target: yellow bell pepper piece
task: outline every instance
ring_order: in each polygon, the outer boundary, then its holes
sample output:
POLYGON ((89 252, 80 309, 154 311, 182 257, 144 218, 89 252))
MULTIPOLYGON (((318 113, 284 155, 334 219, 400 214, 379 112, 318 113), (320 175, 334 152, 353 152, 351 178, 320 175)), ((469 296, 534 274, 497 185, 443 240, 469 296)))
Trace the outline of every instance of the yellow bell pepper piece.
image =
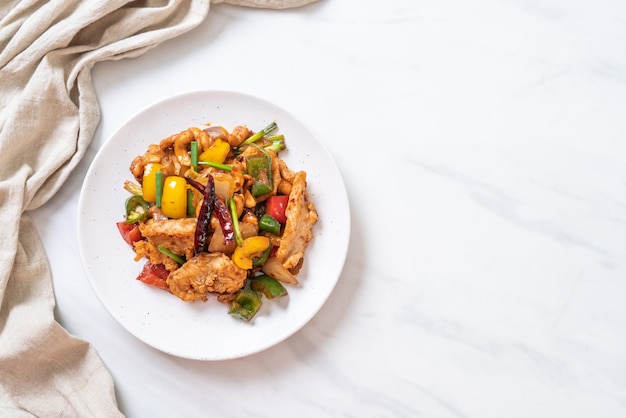
POLYGON ((253 236, 243 240, 242 246, 238 246, 235 250, 232 257, 233 262, 242 269, 251 269, 253 266, 253 258, 261 256, 264 251, 270 246, 270 239, 264 236, 253 236))
POLYGON ((146 202, 155 203, 156 201, 156 173, 162 168, 162 164, 156 163, 147 163, 144 168, 144 172, 142 181, 143 197, 146 202))
POLYGON ((161 210, 162 214, 170 218, 184 218, 187 214, 187 184, 185 178, 178 176, 168 176, 165 180, 163 186, 163 191, 161 203, 161 210))
POLYGON ((208 161, 223 164, 230 150, 230 145, 227 141, 217 138, 215 142, 211 146, 201 153, 199 157, 199 161, 208 161))

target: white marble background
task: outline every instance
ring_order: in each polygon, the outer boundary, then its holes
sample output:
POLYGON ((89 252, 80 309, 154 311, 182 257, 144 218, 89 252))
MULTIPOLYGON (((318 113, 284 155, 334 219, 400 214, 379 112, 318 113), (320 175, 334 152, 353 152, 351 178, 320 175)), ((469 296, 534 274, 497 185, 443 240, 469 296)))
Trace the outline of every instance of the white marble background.
POLYGON ((57 301, 56 318, 72 333, 93 343, 114 377, 120 408, 129 417, 494 417, 625 417, 626 405, 626 2, 581 0, 398 0, 390 1, 324 0, 298 10, 272 11, 214 5, 202 26, 135 59, 98 64, 92 72, 102 110, 102 122, 87 157, 55 198, 33 214, 50 258, 57 301), (352 227, 351 244, 345 268, 334 293, 316 317, 298 333, 273 348, 246 358, 222 362, 199 362, 173 357, 150 348, 122 329, 105 311, 90 287, 79 262, 75 220, 81 182, 96 151, 119 126, 145 106, 168 96, 197 89, 223 89, 247 92, 283 106, 320 134, 342 171, 351 202, 352 227))

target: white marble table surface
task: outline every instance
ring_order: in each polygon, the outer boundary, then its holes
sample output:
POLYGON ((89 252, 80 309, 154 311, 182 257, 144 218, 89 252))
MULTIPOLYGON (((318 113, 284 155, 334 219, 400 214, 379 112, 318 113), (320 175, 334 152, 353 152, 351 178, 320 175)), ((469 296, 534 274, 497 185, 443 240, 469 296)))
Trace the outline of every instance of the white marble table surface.
POLYGON ((269 11, 214 4, 206 20, 192 32, 165 43, 138 58, 98 64, 92 72, 102 111, 101 123, 88 154, 57 195, 33 215, 46 248, 53 273, 57 320, 71 333, 92 343, 113 375, 120 408, 128 417, 356 417, 625 417, 626 408, 626 3, 620 1, 510 0, 377 1, 325 0, 297 10, 269 11), (245 358, 220 362, 203 362, 178 358, 153 349, 124 330, 103 308, 90 286, 79 261, 76 232, 77 207, 82 180, 96 152, 129 117, 154 102, 184 92, 207 89, 232 90, 251 94, 281 105, 319 133, 342 171, 351 204, 351 241, 346 264, 334 292, 316 316, 296 334, 272 348, 245 358))

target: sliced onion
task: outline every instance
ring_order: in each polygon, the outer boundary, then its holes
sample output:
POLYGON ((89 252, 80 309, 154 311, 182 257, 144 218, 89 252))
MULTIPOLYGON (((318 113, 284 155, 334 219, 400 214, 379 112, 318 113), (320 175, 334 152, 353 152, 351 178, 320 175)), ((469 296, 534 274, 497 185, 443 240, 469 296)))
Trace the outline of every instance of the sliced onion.
POLYGON ((212 138, 210 139, 214 140, 218 138, 225 140, 227 140, 228 136, 228 133, 226 129, 221 126, 211 126, 203 130, 212 138))
POLYGON ((290 284, 297 284, 298 282, 295 276, 285 268, 279 260, 275 257, 270 257, 262 267, 263 272, 276 279, 282 282, 290 284))

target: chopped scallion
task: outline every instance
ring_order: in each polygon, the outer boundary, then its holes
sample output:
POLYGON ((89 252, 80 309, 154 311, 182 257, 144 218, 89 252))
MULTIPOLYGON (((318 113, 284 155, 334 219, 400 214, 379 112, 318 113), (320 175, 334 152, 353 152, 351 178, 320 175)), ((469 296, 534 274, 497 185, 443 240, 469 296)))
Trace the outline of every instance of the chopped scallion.
POLYGON ((174 253, 170 250, 160 245, 157 247, 160 252, 166 255, 174 260, 179 264, 181 265, 185 263, 186 261, 184 258, 174 253))
POLYGON ((229 203, 233 225, 233 229, 236 242, 238 246, 243 246, 243 239, 241 233, 238 216, 237 214, 236 203, 233 198, 229 198, 229 203))
POLYGON ((266 127, 262 130, 257 132, 244 141, 241 145, 248 145, 260 139, 266 135, 273 131, 277 128, 277 123, 273 122, 266 127))
POLYGON ((198 145, 197 141, 192 141, 190 145, 191 163, 194 171, 198 173, 198 145))
POLYGON ((161 171, 157 171, 155 174, 156 188, 156 204, 157 208, 161 208, 162 197, 163 191, 163 174, 161 171))
POLYGON ((194 217, 195 215, 196 209, 194 205, 193 204, 194 193, 191 189, 187 189, 187 216, 190 217, 194 217))
POLYGON ((223 164, 215 162, 209 161, 198 161, 198 164, 203 165, 205 165, 224 170, 230 172, 232 171, 232 166, 227 164, 223 164))

